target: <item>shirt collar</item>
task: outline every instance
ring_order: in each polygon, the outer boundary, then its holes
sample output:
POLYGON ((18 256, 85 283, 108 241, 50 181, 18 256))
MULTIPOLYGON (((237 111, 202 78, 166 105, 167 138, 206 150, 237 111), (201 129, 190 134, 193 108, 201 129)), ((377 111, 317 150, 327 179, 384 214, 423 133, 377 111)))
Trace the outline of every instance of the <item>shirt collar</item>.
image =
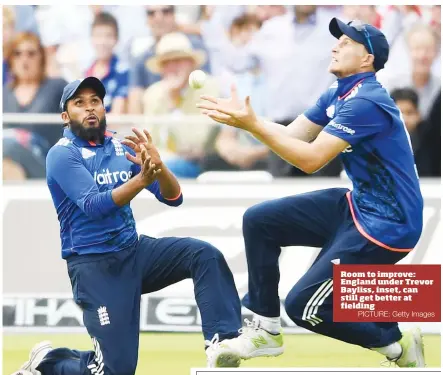
POLYGON ((364 80, 369 79, 375 79, 375 72, 366 72, 364 73, 360 73, 350 76, 344 78, 338 79, 338 83, 337 94, 339 95, 339 99, 342 99, 350 93, 354 87, 360 83, 364 80))
MULTIPOLYGON (((71 140, 76 145, 80 147, 86 147, 103 146, 100 144, 98 145, 93 142, 87 141, 77 136, 73 133, 69 127, 66 127, 63 132, 63 136, 71 140)), ((105 133, 105 139, 104 144, 108 143, 110 139, 112 139, 113 136, 116 132, 108 130, 105 133)))

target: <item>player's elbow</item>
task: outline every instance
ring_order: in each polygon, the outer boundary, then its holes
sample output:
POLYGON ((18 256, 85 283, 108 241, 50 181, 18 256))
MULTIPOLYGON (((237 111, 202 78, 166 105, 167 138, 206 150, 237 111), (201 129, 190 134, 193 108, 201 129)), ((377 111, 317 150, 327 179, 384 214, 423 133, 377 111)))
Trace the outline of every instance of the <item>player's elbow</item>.
POLYGON ((303 171, 308 174, 313 174, 317 172, 330 162, 329 158, 319 149, 313 149, 300 164, 299 168, 303 171))
POLYGON ((318 168, 310 167, 311 168, 306 168, 302 170, 305 172, 305 173, 310 175, 315 173, 322 168, 318 168))
POLYGON ((304 165, 299 166, 299 170, 300 169, 307 174, 313 174, 323 167, 317 162, 313 161, 309 161, 304 163, 302 164, 304 165))

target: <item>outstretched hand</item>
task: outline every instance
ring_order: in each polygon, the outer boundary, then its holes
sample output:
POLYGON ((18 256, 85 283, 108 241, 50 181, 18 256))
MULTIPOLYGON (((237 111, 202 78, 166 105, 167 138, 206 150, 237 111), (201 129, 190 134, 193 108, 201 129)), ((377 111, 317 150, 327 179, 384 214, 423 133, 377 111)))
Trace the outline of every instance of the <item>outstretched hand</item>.
POLYGON ((152 138, 149 132, 145 129, 141 133, 137 128, 132 128, 133 133, 134 131, 135 136, 126 136, 124 140, 121 141, 121 143, 131 148, 136 154, 136 157, 127 152, 126 155, 127 159, 136 164, 141 166, 143 162, 142 163, 141 153, 144 148, 150 157, 151 163, 156 165, 157 168, 161 168, 162 162, 160 155, 153 143, 152 138), (140 147, 143 145, 145 147, 140 147))
POLYGON ((231 87, 231 97, 227 99, 223 98, 217 98, 205 95, 200 96, 203 101, 197 104, 198 108, 202 109, 202 114, 206 115, 217 122, 222 123, 249 131, 253 131, 258 121, 257 117, 250 104, 250 98, 248 95, 243 103, 239 100, 236 88, 234 84, 231 87))

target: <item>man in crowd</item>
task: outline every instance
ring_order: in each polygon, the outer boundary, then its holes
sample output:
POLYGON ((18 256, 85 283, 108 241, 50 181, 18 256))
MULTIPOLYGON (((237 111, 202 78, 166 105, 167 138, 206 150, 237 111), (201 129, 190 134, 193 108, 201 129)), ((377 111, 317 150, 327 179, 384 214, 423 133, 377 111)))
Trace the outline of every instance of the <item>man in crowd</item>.
MULTIPOLYGON (((153 72, 147 67, 147 60, 155 54, 156 45, 163 36, 174 31, 179 30, 175 16, 175 7, 172 5, 149 5, 145 7, 148 24, 155 43, 145 52, 135 60, 130 69, 129 94, 129 111, 133 114, 141 114, 143 111, 143 93, 149 86, 161 79, 160 75, 153 72)), ((201 37, 197 35, 187 35, 194 49, 205 50, 201 37)), ((202 69, 209 71, 209 65, 207 62, 202 69)))

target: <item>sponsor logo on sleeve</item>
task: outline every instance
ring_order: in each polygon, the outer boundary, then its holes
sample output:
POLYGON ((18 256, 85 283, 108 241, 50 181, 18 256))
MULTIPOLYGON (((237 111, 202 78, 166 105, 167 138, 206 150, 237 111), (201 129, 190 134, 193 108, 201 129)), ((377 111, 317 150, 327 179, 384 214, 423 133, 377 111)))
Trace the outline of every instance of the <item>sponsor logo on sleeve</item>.
POLYGON ((332 121, 329 122, 328 125, 333 127, 337 129, 338 130, 340 130, 351 135, 354 135, 356 131, 348 127, 341 124, 339 124, 332 120, 332 121))

